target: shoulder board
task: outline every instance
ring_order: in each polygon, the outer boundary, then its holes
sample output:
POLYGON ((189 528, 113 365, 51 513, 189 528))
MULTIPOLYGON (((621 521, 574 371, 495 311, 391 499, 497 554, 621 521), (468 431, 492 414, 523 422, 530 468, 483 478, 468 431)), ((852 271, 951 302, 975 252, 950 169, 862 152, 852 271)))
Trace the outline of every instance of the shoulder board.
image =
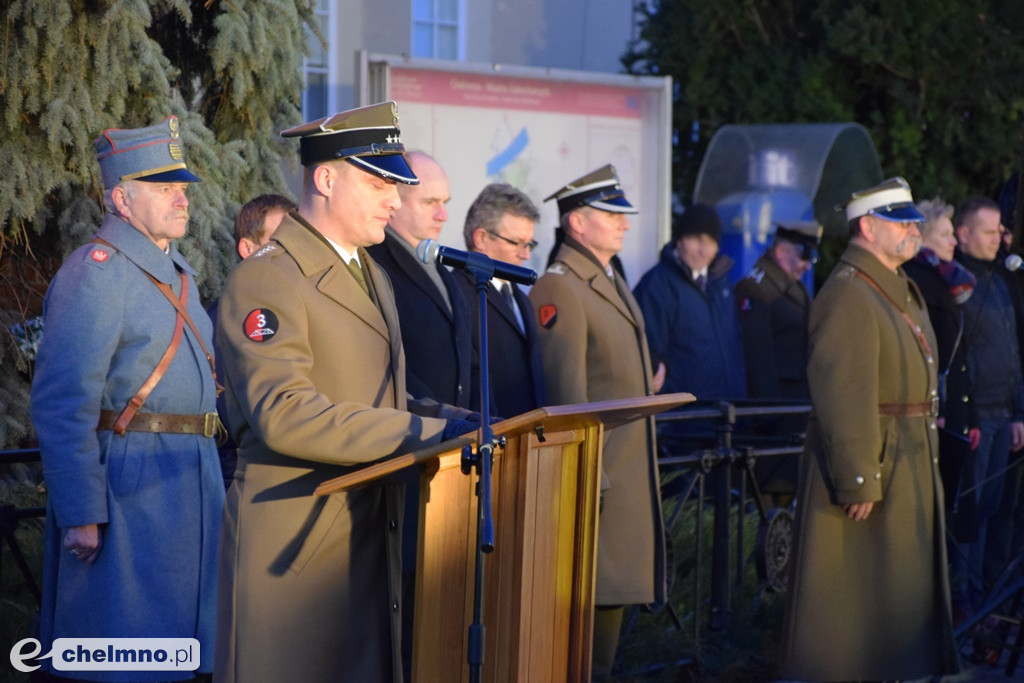
POLYGON ((856 274, 856 268, 852 266, 848 265, 836 269, 833 274, 833 277, 840 280, 849 280, 856 274))
POLYGON ((273 252, 278 248, 276 242, 269 242, 258 250, 252 254, 248 257, 253 259, 260 258, 269 254, 273 252))
POLYGON ((764 277, 765 273, 761 268, 755 268, 746 275, 744 279, 750 279, 756 283, 760 283, 764 277))

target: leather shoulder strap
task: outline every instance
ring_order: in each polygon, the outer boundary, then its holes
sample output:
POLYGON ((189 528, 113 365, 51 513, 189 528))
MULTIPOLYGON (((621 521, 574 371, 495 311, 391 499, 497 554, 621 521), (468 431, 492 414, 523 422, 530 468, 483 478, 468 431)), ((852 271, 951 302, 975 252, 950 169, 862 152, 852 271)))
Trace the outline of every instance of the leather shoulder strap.
MULTIPOLYGON (((217 380, 213 356, 209 352, 189 315, 185 307, 188 299, 187 275, 182 271, 180 275, 182 284, 182 299, 176 297, 170 287, 154 278, 149 272, 136 264, 168 299, 177 311, 175 327, 171 342, 155 369, 128 403, 115 422, 112 430, 119 435, 123 435, 132 419, 164 375, 179 347, 185 322, 187 323, 195 336, 209 364, 218 396, 223 389, 217 380)), ((102 238, 94 237, 92 241, 109 247, 117 251, 117 247, 102 238)))
POLYGON ((924 355, 926 359, 932 360, 932 353, 927 340, 922 330, 900 306, 869 276, 863 271, 857 268, 856 275, 865 281, 873 288, 881 294, 900 314, 909 327, 924 355))

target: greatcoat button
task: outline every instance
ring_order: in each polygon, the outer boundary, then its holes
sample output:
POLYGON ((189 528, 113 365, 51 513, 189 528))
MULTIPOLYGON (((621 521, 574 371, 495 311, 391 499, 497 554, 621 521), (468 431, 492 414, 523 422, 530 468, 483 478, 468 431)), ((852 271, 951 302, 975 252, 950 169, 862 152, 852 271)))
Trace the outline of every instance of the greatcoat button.
POLYGON ((858 486, 863 485, 865 481, 863 477, 859 475, 855 477, 854 481, 858 486))

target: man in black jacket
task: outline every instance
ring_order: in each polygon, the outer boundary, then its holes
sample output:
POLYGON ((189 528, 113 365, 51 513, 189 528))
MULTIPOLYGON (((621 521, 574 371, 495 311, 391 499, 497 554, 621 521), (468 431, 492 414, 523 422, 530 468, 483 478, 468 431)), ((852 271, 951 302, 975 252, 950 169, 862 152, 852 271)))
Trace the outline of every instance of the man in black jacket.
POLYGON ((407 386, 411 395, 420 398, 430 398, 442 403, 476 409, 476 401, 472 399, 473 383, 471 379, 472 345, 466 302, 451 273, 438 263, 425 264, 416 256, 416 247, 425 239, 437 239, 448 216, 446 206, 451 197, 447 175, 436 161, 421 151, 406 153, 407 160, 420 180, 419 184, 400 189, 402 205, 392 216, 387 227, 384 242, 367 250, 373 259, 386 271, 393 285, 398 309, 406 361, 407 386))
POLYGON ((971 552, 972 578, 976 597, 983 587, 980 582, 995 579, 1007 558, 1007 550, 992 542, 1000 535, 995 528, 1000 524, 994 517, 1004 494, 1005 469, 1009 452, 1019 450, 1024 443, 1024 387, 1016 326, 1016 315, 1003 264, 997 259, 1002 236, 999 205, 990 199, 978 197, 967 201, 955 214, 953 222, 959 244, 956 259, 972 272, 978 280, 974 293, 964 304, 967 363, 981 435, 974 457, 979 521, 978 538, 971 552))

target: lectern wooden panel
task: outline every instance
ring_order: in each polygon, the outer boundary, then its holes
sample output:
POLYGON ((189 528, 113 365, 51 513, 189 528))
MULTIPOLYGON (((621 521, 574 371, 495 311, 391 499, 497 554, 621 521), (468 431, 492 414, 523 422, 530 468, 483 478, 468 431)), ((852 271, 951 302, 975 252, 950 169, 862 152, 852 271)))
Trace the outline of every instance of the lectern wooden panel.
MULTIPOLYGON (((602 435, 605 430, 694 400, 688 393, 539 409, 495 425, 495 433, 507 437, 506 448, 496 450, 492 473, 492 507, 495 530, 495 551, 484 556, 484 600, 485 650, 482 681, 589 681, 602 435)), ((469 477, 461 472, 461 446, 470 440, 462 439, 442 446, 389 460, 321 485, 316 493, 325 494, 366 483, 415 463, 424 464, 421 486, 413 654, 413 679, 416 683, 469 681, 467 630, 473 619, 477 534, 476 473, 469 477)))
MULTIPOLYGON (((492 507, 495 526, 495 551, 485 556, 483 622, 486 628, 483 681, 538 681, 583 680, 588 677, 596 542, 596 517, 600 480, 600 424, 547 434, 543 443, 531 432, 512 436, 493 461, 492 507)), ((468 681, 466 632, 473 619, 474 579, 477 539, 476 478, 461 473, 460 452, 440 456, 436 471, 423 477, 421 492, 420 553, 417 577, 413 672, 415 681, 468 681)))

